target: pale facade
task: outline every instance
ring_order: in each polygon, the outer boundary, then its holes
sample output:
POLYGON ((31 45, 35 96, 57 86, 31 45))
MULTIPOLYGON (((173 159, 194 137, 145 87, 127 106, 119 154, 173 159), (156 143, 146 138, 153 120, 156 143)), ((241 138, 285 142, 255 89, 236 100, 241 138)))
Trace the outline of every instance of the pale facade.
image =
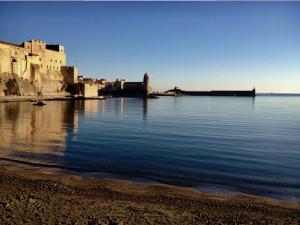
POLYGON ((91 97, 95 97, 98 96, 99 85, 96 83, 90 82, 92 83, 79 83, 74 87, 76 87, 76 91, 75 91, 77 95, 87 98, 91 97))
POLYGON ((0 94, 8 95, 7 91, 5 91, 5 84, 7 84, 8 80, 15 80, 16 84, 20 89, 20 95, 27 95, 32 88, 41 94, 58 94, 64 91, 65 83, 72 84, 77 83, 77 71, 76 67, 67 67, 66 54, 62 45, 47 45, 44 41, 34 40, 30 40, 18 45, 6 42, 0 42, 0 94))

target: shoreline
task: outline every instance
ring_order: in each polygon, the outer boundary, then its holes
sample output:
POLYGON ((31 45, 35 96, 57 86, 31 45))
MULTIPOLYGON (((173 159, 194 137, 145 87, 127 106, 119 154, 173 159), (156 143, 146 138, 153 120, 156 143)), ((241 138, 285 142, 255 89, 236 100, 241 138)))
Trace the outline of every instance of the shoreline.
POLYGON ((13 102, 27 102, 46 101, 58 101, 77 100, 103 100, 111 97, 109 96, 102 96, 88 97, 76 96, 78 97, 72 96, 1 96, 0 99, 0 103, 13 102))
POLYGON ((39 163, 27 161, 21 161, 17 159, 5 158, 0 157, 0 168, 3 167, 12 168, 13 171, 23 170, 30 171, 38 171, 39 174, 49 174, 57 176, 61 176, 70 177, 74 176, 76 177, 80 177, 87 180, 125 180, 132 183, 146 185, 144 186, 155 185, 168 186, 173 187, 186 188, 196 190, 205 193, 210 193, 226 197, 241 195, 251 196, 259 198, 268 198, 277 201, 300 204, 300 200, 295 198, 290 197, 280 198, 269 195, 270 196, 256 194, 246 193, 237 190, 225 185, 217 184, 206 184, 195 186, 188 186, 182 185, 175 183, 166 183, 162 181, 155 180, 145 177, 140 177, 132 176, 128 174, 117 174, 110 171, 102 171, 71 167, 67 167, 54 164, 49 164, 39 163))
POLYGON ((0 224, 123 224, 236 224, 300 224, 300 203, 287 202, 264 197, 254 196, 244 194, 227 196, 219 194, 203 192, 196 189, 166 185, 133 183, 127 180, 113 179, 93 179, 70 175, 60 175, 54 174, 49 171, 27 170, 11 165, 0 165, 0 224))
MULTIPOLYGON (((105 96, 105 95, 90 97, 76 96, 67 96, 61 95, 63 96, 56 95, 58 96, 55 95, 51 96, 0 96, 0 103, 15 102, 27 102, 48 101, 58 101, 79 100, 104 100, 108 98, 110 98, 113 96, 105 96)), ((291 93, 293 94, 287 93, 282 94, 280 93, 276 93, 272 94, 266 93, 258 93, 257 92, 256 97, 266 96, 271 97, 287 97, 285 96, 292 97, 299 97, 300 95, 300 94, 296 93, 291 93)), ((176 95, 171 94, 159 93, 153 93, 149 98, 170 97, 175 97, 176 95)), ((200 96, 187 95, 179 95, 176 97, 180 96, 204 97, 200 96)), ((209 96, 209 97, 221 97, 219 96, 209 96)), ((208 96, 203 96, 206 97, 208 97, 208 96)))

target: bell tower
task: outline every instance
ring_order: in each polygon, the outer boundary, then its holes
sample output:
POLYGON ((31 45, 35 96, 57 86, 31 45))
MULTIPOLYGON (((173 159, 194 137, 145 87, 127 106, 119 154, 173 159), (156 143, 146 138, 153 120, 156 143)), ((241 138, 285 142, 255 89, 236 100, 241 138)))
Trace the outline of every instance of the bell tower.
POLYGON ((149 77, 147 73, 145 73, 143 78, 143 82, 145 89, 146 95, 148 95, 150 91, 149 77))

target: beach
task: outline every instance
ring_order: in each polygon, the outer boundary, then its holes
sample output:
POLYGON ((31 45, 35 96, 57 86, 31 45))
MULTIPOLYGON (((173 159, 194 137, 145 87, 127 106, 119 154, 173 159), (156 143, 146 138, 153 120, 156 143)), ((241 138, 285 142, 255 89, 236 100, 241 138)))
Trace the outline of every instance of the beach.
POLYGON ((69 176, 35 170, 30 170, 14 166, 1 165, 0 176, 0 224, 28 224, 32 225, 39 224, 121 224, 300 224, 300 204, 247 195, 241 195, 227 196, 204 192, 194 189, 163 185, 149 185, 134 183, 124 180, 96 179, 89 179, 78 176, 69 176))
POLYGON ((50 224, 104 225, 147 224, 282 224, 300 224, 299 181, 299 142, 297 138, 298 120, 298 98, 288 97, 259 97, 255 99, 229 98, 202 98, 186 97, 176 98, 166 97, 155 101, 132 98, 113 98, 102 101, 47 101, 44 107, 35 107, 32 102, 7 102, 0 105, 0 151, 0 225, 25 224, 31 225, 50 224), (273 109, 271 117, 268 109, 273 109), (215 187, 215 189, 205 189, 205 187, 215 187), (286 108, 279 107, 284 103, 286 108))
POLYGON ((202 225, 258 225, 263 224, 300 225, 300 44, 300 2, 217 2, 104 1, 71 2, 0 2, 0 225, 202 225))

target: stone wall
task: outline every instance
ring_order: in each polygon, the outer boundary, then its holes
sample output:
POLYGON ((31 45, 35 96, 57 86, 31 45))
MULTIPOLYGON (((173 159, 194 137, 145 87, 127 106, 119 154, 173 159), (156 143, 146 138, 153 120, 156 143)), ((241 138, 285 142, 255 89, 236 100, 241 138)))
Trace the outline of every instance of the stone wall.
POLYGON ((86 97, 93 97, 98 96, 98 85, 96 84, 84 84, 84 91, 83 96, 86 97))
POLYGON ((87 97, 94 97, 98 96, 98 84, 94 83, 79 83, 75 85, 75 93, 80 96, 87 97))
POLYGON ((61 72, 65 80, 68 84, 74 84, 78 83, 78 72, 76 67, 64 66, 61 67, 61 72))
POLYGON ((23 91, 20 91, 21 95, 32 95, 34 89, 35 94, 50 95, 57 95, 64 94, 65 84, 73 84, 77 82, 77 69, 74 67, 66 67, 66 55, 64 51, 64 47, 60 45, 47 45, 44 41, 32 40, 31 41, 27 41, 20 45, 0 41, 0 96, 7 95, 8 94, 6 85, 11 79, 15 79, 18 84, 17 86, 24 86, 23 91), (35 89, 30 88, 31 84, 35 89))

